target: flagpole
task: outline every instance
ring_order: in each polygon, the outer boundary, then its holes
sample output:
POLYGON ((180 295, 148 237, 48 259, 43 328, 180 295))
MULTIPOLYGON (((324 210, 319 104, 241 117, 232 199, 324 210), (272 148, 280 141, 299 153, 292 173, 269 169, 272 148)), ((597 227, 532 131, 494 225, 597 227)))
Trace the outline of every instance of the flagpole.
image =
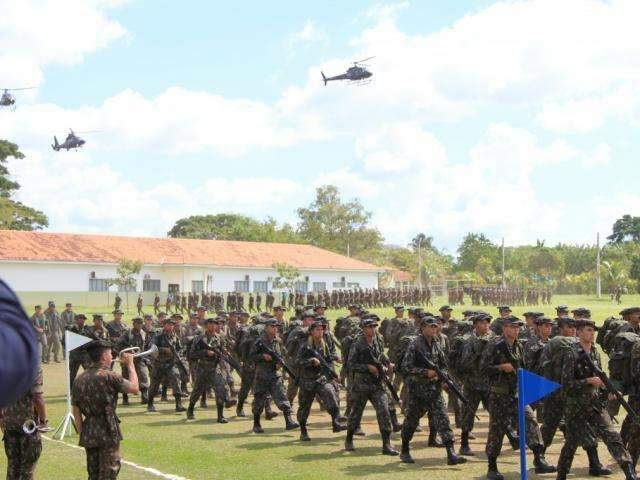
POLYGON ((518 379, 518 411, 519 433, 520 460, 521 478, 523 480, 527 480, 527 469, 526 446, 526 434, 525 411, 526 403, 525 405, 524 376, 524 369, 519 368, 517 373, 518 379))

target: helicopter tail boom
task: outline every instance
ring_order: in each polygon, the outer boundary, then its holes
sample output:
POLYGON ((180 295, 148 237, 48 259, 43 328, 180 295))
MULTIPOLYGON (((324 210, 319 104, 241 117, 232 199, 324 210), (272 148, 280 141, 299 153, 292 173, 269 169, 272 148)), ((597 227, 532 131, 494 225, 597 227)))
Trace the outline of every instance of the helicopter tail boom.
POLYGON ((52 147, 55 151, 59 151, 60 150, 60 146, 56 136, 54 136, 54 145, 53 143, 52 147))
POLYGON ((327 78, 321 70, 322 79, 323 78, 324 84, 326 87, 328 79, 327 78))

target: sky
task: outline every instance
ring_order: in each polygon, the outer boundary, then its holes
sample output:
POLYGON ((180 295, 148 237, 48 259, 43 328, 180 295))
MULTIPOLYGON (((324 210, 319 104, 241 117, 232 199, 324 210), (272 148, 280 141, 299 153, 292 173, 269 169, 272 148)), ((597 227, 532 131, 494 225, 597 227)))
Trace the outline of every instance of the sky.
POLYGON ((594 243, 597 231, 607 236, 615 219, 625 213, 640 215, 638 150, 640 113, 640 2, 629 0, 414 1, 388 2, 348 1, 303 2, 120 0, 0 0, 0 87, 38 87, 17 93, 17 110, 0 109, 0 136, 18 144, 27 158, 9 161, 10 172, 22 186, 16 198, 47 213, 51 231, 154 236, 164 236, 178 218, 191 215, 234 212, 296 224, 295 210, 312 202, 318 185, 336 184, 345 200, 359 198, 388 243, 404 245, 419 231, 434 237, 437 246, 452 254, 466 232, 482 232, 495 241, 515 245, 546 239, 547 243, 594 243), (341 74, 353 61, 369 57, 370 84, 322 83, 320 73, 341 74), (52 151, 53 134, 61 141, 72 127, 88 144, 79 151, 52 151))

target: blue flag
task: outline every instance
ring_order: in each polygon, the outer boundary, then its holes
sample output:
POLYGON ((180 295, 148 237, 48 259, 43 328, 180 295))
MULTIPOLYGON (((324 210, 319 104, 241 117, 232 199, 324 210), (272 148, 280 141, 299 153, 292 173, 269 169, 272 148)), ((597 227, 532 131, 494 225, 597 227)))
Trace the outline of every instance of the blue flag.
POLYGON ((518 371, 518 410, 519 432, 521 470, 521 480, 527 480, 526 442, 525 407, 550 394, 562 386, 555 382, 546 379, 524 369, 520 368, 518 371))

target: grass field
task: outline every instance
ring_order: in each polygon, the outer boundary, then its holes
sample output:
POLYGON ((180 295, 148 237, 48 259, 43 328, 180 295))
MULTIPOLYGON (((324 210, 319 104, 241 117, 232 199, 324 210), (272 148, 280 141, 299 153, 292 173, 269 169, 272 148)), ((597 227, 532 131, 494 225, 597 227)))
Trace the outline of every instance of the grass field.
MULTIPOLYGON (((426 448, 426 433, 417 433, 412 443, 415 465, 404 465, 395 457, 380 456, 380 442, 374 412, 368 407, 363 423, 367 436, 363 438, 356 437, 356 452, 347 453, 343 449, 344 434, 333 434, 330 429, 329 416, 314 408, 309 423, 311 443, 298 442, 298 431, 285 432, 282 415, 269 422, 264 421, 265 435, 250 434, 252 420, 236 418, 228 411, 230 423, 225 425, 215 424, 215 413, 212 409, 196 410, 196 421, 186 422, 184 414, 174 414, 173 403, 158 403, 159 413, 149 414, 135 401, 131 407, 118 407, 125 439, 121 449, 123 459, 142 466, 190 479, 307 479, 370 478, 389 480, 423 479, 427 474, 450 479, 481 479, 486 472, 486 461, 483 453, 488 419, 486 412, 482 411, 475 432, 477 439, 471 442, 472 449, 480 454, 465 465, 447 468, 443 449, 426 448)), ((36 475, 36 479, 61 480, 86 478, 84 451, 46 440, 36 475)), ((63 364, 44 365, 46 401, 51 424, 56 427, 65 412, 65 389, 63 364)), ((622 307, 640 304, 640 296, 625 296, 620 307, 607 298, 599 300, 585 296, 555 296, 553 303, 590 307, 594 317, 599 323, 607 316, 618 312, 622 307)), ((499 464, 508 479, 520 478, 518 454, 505 445, 499 464)), ((119 479, 151 479, 159 477, 124 464, 119 479)), ((587 478, 586 455, 580 450, 574 463, 573 478, 587 478)), ((550 462, 556 462, 561 445, 561 436, 549 450, 547 456, 550 462)), ((611 465, 613 461, 602 445, 600 449, 602 462, 611 465)), ((623 478, 620 471, 615 466, 612 478, 623 478)), ((539 308, 549 314, 553 313, 552 305, 539 308)), ((75 446, 78 438, 70 437, 64 441, 75 446)), ((531 478, 554 478, 554 475, 540 476, 531 473, 531 478)), ((516 307, 513 312, 519 314, 530 308, 516 307)), ((343 312, 329 312, 329 317, 333 319, 343 312)), ((393 441, 399 447, 399 434, 394 434, 393 441)), ((389 315, 391 311, 379 310, 379 314, 389 315)), ((0 464, 5 469, 5 458, 1 457, 0 464)), ((491 313, 495 313, 495 307, 486 307, 491 313)), ((436 299, 436 307, 443 299, 436 299)), ((55 299, 61 304, 65 299, 55 299)))

